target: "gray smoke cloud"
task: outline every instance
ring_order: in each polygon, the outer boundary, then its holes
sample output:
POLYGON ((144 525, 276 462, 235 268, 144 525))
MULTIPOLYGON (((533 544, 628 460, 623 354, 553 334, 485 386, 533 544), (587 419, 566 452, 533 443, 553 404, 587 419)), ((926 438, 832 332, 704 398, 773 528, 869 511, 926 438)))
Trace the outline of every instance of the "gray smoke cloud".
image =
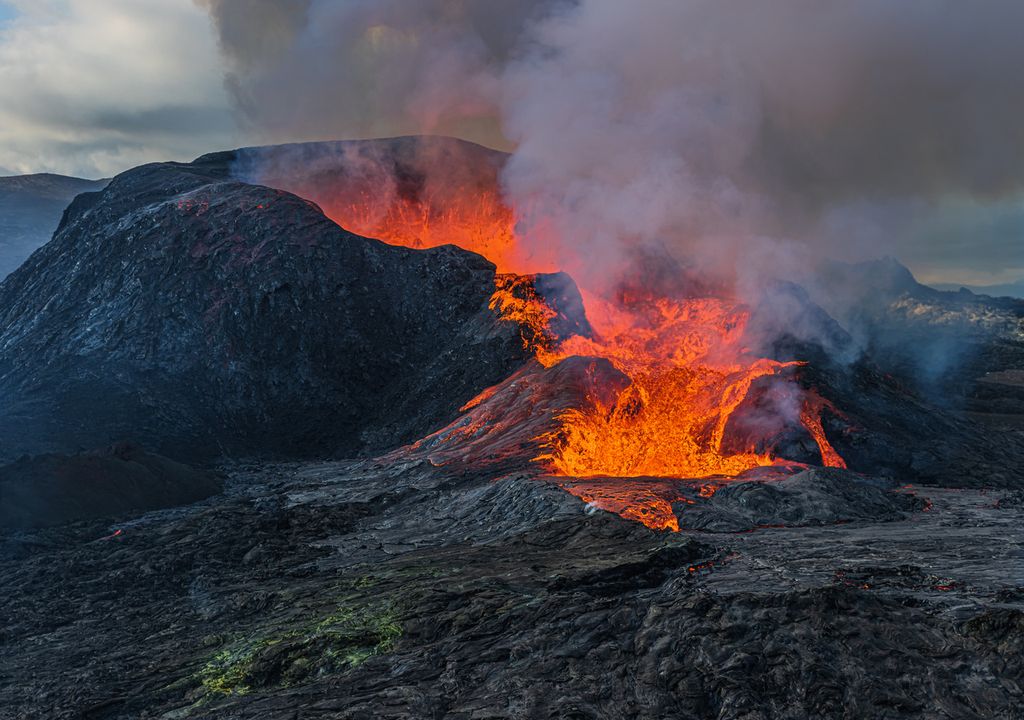
POLYGON ((657 240, 686 250, 702 262, 756 276, 737 280, 755 283, 768 269, 791 278, 815 251, 856 257, 899 251, 901 238, 936 204, 954 196, 1004 200, 1021 190, 1024 137, 1018 120, 1024 107, 1024 86, 1016 78, 1024 53, 1014 30, 1024 18, 1024 4, 999 1, 968 5, 954 2, 828 2, 793 0, 763 3, 734 0, 622 3, 611 0, 589 0, 532 28, 537 49, 509 66, 503 110, 506 131, 518 147, 506 178, 514 198, 539 197, 558 235, 587 243, 587 273, 622 262, 622 247, 657 240), (806 241, 796 249, 780 237, 806 241))
POLYGON ((769 270, 784 277, 819 252, 857 258, 926 245, 920 229, 944 201, 1017 205, 1024 182, 1024 85, 1018 78, 1024 63, 1024 4, 1011 0, 964 3, 953 0, 861 0, 855 3, 832 0, 645 0, 637 1, 371 0, 206 0, 231 66, 229 85, 246 120, 271 141, 443 131, 515 150, 503 179, 509 199, 525 212, 523 230, 541 253, 588 282, 652 249, 709 267, 738 270, 741 288, 769 270))
POLYGON ((496 145, 504 144, 497 123, 500 76, 532 15, 548 4, 542 0, 339 0, 197 0, 213 17, 230 68, 228 82, 247 123, 270 139, 312 140, 424 133, 450 133, 496 145))

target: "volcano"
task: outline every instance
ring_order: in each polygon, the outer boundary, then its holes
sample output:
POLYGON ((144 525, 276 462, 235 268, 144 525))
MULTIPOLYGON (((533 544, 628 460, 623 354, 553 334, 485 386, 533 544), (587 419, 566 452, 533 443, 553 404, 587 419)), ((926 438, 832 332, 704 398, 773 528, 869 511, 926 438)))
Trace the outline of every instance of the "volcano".
MULTIPOLYGON (((922 289, 907 272, 831 265, 805 286, 771 280, 752 301, 666 258, 644 258, 611 289, 582 286, 518 240, 515 209, 501 199, 502 153, 445 138, 401 138, 242 149, 136 168, 70 203, 52 240, 0 284, 0 457, 58 452, 96 466, 87 449, 131 440, 170 459, 135 451, 108 461, 107 489, 142 476, 133 461, 154 468, 145 478, 186 477, 199 489, 176 500, 103 501, 42 523, 23 519, 3 536, 4 636, 16 649, 0 662, 9 717, 189 717, 362 717, 738 717, 950 714, 978 718, 1015 706, 1024 613, 1019 545, 1024 438, 986 397, 1017 393, 1012 366, 1024 351, 1021 305, 922 289), (966 358, 924 382, 892 338, 902 331, 938 344, 961 336, 966 358), (867 296, 855 318, 827 302, 838 277, 867 296), (210 474, 185 464, 216 467, 226 478, 220 495, 210 474), (887 279, 873 290, 859 273, 887 279)), ((11 462, 0 474, 18 483, 17 468, 30 468, 36 507, 52 492, 84 492, 66 471, 57 484, 48 468, 75 464, 47 456, 11 462)))
POLYGON ((293 195, 231 180, 223 163, 145 166, 117 177, 104 192, 80 195, 68 209, 52 241, 2 284, 0 387, 5 400, 3 452, 62 451, 105 444, 129 437, 186 460, 267 450, 286 456, 352 454, 417 438, 488 384, 499 381, 522 359, 516 332, 498 323, 486 306, 493 289, 494 266, 481 257, 449 246, 419 253, 352 235, 331 222, 312 204, 293 195))
MULTIPOLYGON (((550 473, 561 477, 711 479, 714 484, 758 468, 774 468, 781 474, 803 463, 847 468, 847 456, 860 472, 966 485, 979 458, 1001 482, 1010 484, 1018 446, 989 442, 984 433, 907 388, 913 376, 886 337, 911 330, 886 316, 878 298, 954 301, 921 285, 899 264, 876 272, 851 267, 845 274, 847 286, 863 289, 859 307, 875 307, 875 321, 867 329, 858 321, 857 332, 869 332, 879 355, 848 360, 855 340, 798 285, 768 284, 754 307, 741 304, 724 289, 680 269, 671 282, 642 265, 608 296, 582 290, 566 276, 507 273, 542 261, 517 244, 513 210, 501 205, 499 179, 502 155, 468 143, 432 138, 401 138, 387 141, 295 145, 237 151, 231 159, 236 174, 315 199, 340 226, 358 228, 393 245, 426 248, 453 243, 495 259, 498 269, 490 307, 500 319, 517 325, 525 349, 538 361, 461 407, 468 413, 414 448, 430 447, 435 457, 462 457, 471 462, 510 454, 505 429, 532 416, 535 434, 526 440, 512 430, 519 452, 550 473), (568 385, 581 389, 570 406, 554 401, 567 380, 547 381, 546 372, 569 359, 587 371, 568 385), (525 383, 550 390, 534 390, 525 409, 517 407, 525 383), (924 427, 931 441, 918 442, 924 427)), ((678 526, 667 506, 635 480, 618 484, 606 506, 619 502, 623 486, 637 488, 637 507, 659 507, 652 522, 661 527, 678 526)), ((823 270, 821 283, 839 284, 835 265, 823 270)), ((927 326, 912 330, 936 343, 941 333, 927 326)), ((1015 328, 1022 314, 1019 306, 1006 312, 1007 324, 1015 328)))

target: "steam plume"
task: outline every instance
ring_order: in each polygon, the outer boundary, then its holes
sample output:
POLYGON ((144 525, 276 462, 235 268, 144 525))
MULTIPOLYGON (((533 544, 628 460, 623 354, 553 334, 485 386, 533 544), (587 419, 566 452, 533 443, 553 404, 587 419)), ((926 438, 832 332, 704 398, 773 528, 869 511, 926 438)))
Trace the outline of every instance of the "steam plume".
POLYGON ((810 240, 827 250, 832 235, 888 243, 920 214, 949 197, 994 201, 1017 197, 1024 182, 1024 85, 1019 80, 1024 54, 1018 31, 1024 24, 1024 5, 1013 0, 966 3, 944 0, 838 2, 810 0, 646 0, 626 4, 617 0, 490 0, 267 1, 203 0, 215 20, 232 69, 230 84, 246 119, 271 140, 444 131, 515 150, 504 179, 512 204, 528 210, 523 229, 541 246, 558 237, 561 266, 584 275, 599 275, 651 248, 706 265, 737 268, 736 256, 752 254, 781 269, 802 262, 787 243, 765 237, 810 240))

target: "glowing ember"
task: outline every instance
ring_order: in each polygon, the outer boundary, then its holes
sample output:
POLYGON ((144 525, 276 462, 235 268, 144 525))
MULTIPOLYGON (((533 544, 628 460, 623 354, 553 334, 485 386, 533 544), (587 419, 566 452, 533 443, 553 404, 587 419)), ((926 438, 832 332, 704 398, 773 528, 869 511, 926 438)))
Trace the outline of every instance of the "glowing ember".
POLYGON ((705 498, 709 498, 713 496, 718 489, 718 485, 712 483, 708 483, 701 486, 698 493, 700 497, 705 498))

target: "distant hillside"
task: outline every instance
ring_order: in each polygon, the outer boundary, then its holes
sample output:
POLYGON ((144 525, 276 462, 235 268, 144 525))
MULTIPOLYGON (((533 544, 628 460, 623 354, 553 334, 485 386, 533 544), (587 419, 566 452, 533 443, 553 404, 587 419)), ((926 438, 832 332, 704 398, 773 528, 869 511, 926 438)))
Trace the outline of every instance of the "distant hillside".
POLYGON ((964 288, 976 294, 987 295, 993 297, 1007 297, 1024 298, 1024 278, 1015 282, 1002 284, 982 286, 947 283, 935 284, 931 286, 940 290, 957 291, 964 288))
POLYGON ((63 211, 74 197, 84 192, 100 190, 107 184, 107 180, 94 181, 51 174, 0 177, 0 281, 14 270, 34 251, 50 239, 60 220, 63 211))

